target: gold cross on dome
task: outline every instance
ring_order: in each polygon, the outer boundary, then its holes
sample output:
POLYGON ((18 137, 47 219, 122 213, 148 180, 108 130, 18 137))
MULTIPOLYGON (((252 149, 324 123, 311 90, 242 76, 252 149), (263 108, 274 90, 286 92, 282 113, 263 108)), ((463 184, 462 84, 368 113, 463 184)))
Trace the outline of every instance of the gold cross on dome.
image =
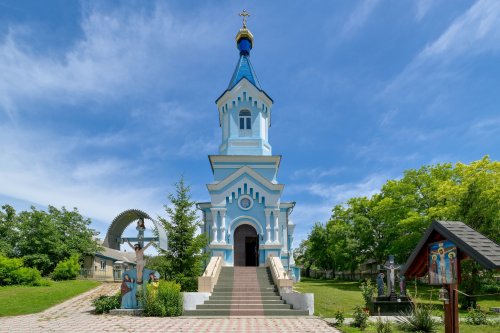
POLYGON ((239 17, 240 15, 243 19, 243 28, 246 28, 246 19, 251 15, 244 9, 240 14, 239 12, 239 17))

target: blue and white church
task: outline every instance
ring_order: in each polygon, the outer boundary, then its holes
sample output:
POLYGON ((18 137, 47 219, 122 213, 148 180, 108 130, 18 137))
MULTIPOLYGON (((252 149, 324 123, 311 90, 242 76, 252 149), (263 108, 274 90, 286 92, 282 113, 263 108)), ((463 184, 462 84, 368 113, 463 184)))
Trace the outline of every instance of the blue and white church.
POLYGON ((272 98, 262 89, 250 61, 250 55, 254 42, 253 34, 248 30, 245 23, 236 36, 236 42, 239 53, 239 59, 227 88, 216 101, 222 137, 218 155, 210 155, 209 159, 214 178, 213 182, 207 185, 211 202, 201 202, 196 205, 203 213, 203 222, 202 231, 206 233, 209 243, 207 250, 212 256, 222 256, 225 266, 265 266, 268 256, 272 255, 280 258, 284 267, 297 281, 300 277, 300 271, 295 265, 291 251, 295 224, 289 219, 296 202, 286 202, 280 201, 285 185, 278 183, 277 177, 281 156, 272 155, 272 147, 268 140, 271 124, 272 98))

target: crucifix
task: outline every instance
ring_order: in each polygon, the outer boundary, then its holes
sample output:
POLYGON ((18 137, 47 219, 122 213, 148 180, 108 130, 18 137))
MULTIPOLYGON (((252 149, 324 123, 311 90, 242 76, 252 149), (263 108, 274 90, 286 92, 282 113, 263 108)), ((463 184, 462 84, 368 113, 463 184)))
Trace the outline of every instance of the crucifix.
POLYGON ((251 15, 244 9, 240 14, 239 12, 239 17, 240 15, 243 19, 243 28, 247 29, 246 28, 246 22, 247 18, 251 15))
POLYGON ((388 265, 381 266, 387 270, 388 280, 389 297, 390 295, 391 299, 396 299, 395 284, 395 271, 399 269, 401 267, 400 265, 396 266, 393 255, 389 255, 388 265))

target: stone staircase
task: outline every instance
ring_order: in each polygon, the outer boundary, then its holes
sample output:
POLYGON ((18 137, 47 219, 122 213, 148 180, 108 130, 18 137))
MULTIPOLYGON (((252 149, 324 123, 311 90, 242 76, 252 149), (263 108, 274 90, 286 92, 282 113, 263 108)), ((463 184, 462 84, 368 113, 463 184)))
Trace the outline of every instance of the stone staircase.
POLYGON ((196 310, 188 310, 184 311, 184 316, 307 316, 308 312, 304 310, 294 310, 290 304, 286 304, 279 295, 273 282, 271 274, 268 268, 262 267, 240 267, 222 267, 217 283, 209 299, 203 304, 197 306, 196 310))

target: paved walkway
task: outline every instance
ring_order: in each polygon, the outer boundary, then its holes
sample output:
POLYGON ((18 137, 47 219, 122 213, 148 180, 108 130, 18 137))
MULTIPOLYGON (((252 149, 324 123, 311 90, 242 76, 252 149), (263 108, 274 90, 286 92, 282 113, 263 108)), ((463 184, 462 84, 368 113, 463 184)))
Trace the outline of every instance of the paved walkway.
POLYGON ((136 332, 144 333, 155 332, 189 333, 196 332, 232 332, 236 333, 255 332, 285 333, 300 332, 318 333, 323 332, 339 332, 320 319, 304 317, 280 318, 259 317, 203 318, 182 317, 172 318, 137 317, 122 317, 106 315, 91 315, 92 306, 90 301, 101 294, 114 294, 120 287, 116 284, 105 284, 99 287, 40 313, 36 314, 11 317, 0 317, 0 333, 9 332, 136 332))

